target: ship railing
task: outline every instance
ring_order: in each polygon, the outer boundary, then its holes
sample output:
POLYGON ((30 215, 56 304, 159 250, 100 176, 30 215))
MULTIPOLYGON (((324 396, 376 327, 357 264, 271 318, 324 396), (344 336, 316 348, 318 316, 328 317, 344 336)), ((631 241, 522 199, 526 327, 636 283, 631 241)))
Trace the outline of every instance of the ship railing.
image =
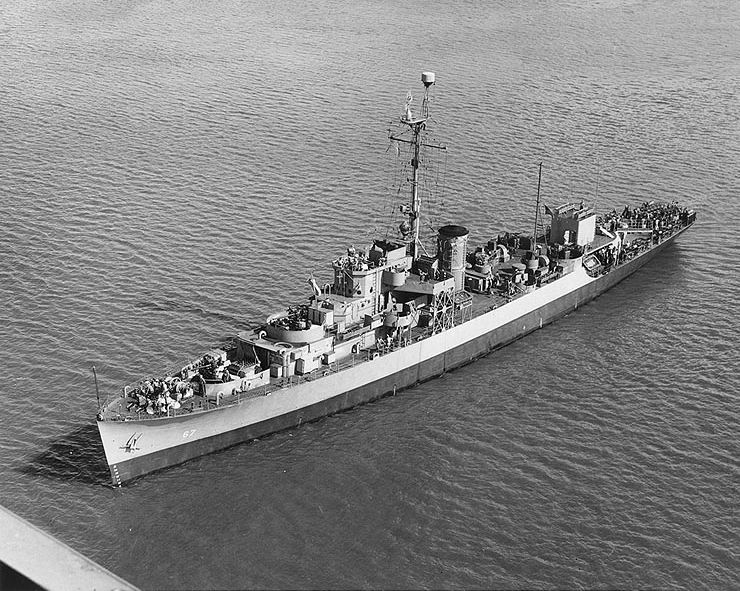
MULTIPOLYGON (((171 407, 165 412, 150 415, 144 410, 133 411, 124 409, 127 395, 133 393, 144 380, 127 384, 120 395, 109 396, 104 407, 119 397, 121 406, 120 412, 113 420, 124 420, 129 419, 144 420, 189 415, 221 407, 238 405, 250 399, 268 395, 279 390, 326 376, 383 356, 433 335, 432 327, 415 327, 403 338, 386 345, 363 350, 346 358, 334 361, 302 376, 297 374, 275 380, 251 390, 222 395, 214 400, 198 396, 182 403, 179 409, 171 407)), ((612 266, 617 267, 651 249, 654 244, 659 244, 679 230, 695 222, 695 217, 685 222, 679 221, 658 231, 656 240, 642 239, 634 240, 629 248, 624 248, 621 254, 612 266)), ((469 312, 474 318, 487 313, 524 294, 508 295, 491 293, 492 303, 469 312)), ((462 311, 456 311, 455 325, 462 321, 462 311)), ((549 282, 562 277, 562 272, 558 272, 549 282)), ((161 375, 172 375, 178 371, 169 371, 161 375)), ((608 272, 610 268, 602 269, 601 273, 608 272)), ((185 367, 189 363, 185 362, 178 367, 185 367)))
POLYGON ((205 398, 200 396, 196 396, 181 403, 180 409, 169 407, 165 412, 156 412, 150 415, 143 409, 123 411, 116 416, 114 420, 125 420, 129 419, 142 420, 151 420, 169 417, 185 416, 214 409, 221 407, 237 405, 247 400, 265 395, 266 391, 264 387, 259 387, 252 390, 242 391, 238 391, 233 394, 226 394, 215 399, 205 398))
POLYGON ((650 230, 652 229, 652 225, 651 221, 646 218, 622 218, 620 221, 620 227, 617 229, 635 229, 650 230))

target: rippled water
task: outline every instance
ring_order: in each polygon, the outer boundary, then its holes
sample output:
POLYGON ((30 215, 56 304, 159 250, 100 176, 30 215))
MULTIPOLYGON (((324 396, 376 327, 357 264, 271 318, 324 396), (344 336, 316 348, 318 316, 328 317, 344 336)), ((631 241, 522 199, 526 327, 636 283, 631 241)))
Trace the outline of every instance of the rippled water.
POLYGON ((740 167, 739 9, 730 2, 343 2, 63 2, 10 0, 0 12, 0 220, 0 337, 5 360, 0 419, 0 502, 142 588, 726 588, 739 588, 737 498, 739 471, 738 361, 737 172, 740 167), (364 243, 387 228, 394 201, 395 158, 387 152, 387 127, 423 69, 437 72, 433 108, 436 136, 448 145, 432 224, 464 222, 478 243, 501 231, 530 228, 539 161, 544 161, 543 200, 596 199, 599 210, 648 199, 678 200, 699 210, 698 225, 654 262, 577 313, 469 366, 387 399, 146 477, 121 490, 111 490, 94 420, 96 405, 91 366, 96 365, 102 391, 192 356, 307 293, 307 273, 328 276, 327 263, 349 243, 364 243))

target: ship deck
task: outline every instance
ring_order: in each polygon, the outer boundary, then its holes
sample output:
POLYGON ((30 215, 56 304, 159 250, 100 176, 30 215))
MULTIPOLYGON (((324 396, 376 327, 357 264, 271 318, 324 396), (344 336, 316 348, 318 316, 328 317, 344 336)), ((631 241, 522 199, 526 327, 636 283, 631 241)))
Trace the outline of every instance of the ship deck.
MULTIPOLYGON (((301 375, 295 375, 271 380, 269 384, 245 392, 225 393, 219 403, 197 396, 183 402, 179 409, 168 409, 167 413, 150 415, 140 410, 122 395, 108 401, 101 412, 102 420, 124 421, 129 420, 164 420, 174 417, 209 411, 226 406, 238 405, 247 400, 269 394, 302 383, 316 380, 332 373, 336 373, 391 352, 433 335, 431 327, 417 327, 411 328, 401 343, 393 343, 384 347, 374 347, 321 367, 311 372, 301 375)), ((528 293, 530 290, 519 290, 512 294, 464 292, 469 303, 455 312, 450 324, 457 325, 470 320, 502 306, 528 293)), ((659 241, 651 245, 647 241, 638 243, 626 252, 624 259, 614 263, 613 268, 623 265, 668 239, 675 233, 691 225, 678 226, 665 233, 659 241)), ((586 249, 587 254, 595 251, 612 240, 600 235, 599 240, 586 249)), ((579 259, 564 261, 566 275, 579 259)), ((599 271, 600 274, 610 272, 610 266, 599 271)))

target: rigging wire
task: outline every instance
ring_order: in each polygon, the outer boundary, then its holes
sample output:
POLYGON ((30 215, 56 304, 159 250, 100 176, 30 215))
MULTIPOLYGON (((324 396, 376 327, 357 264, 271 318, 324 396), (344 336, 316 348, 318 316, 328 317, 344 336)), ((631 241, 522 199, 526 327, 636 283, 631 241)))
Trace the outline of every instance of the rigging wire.
MULTIPOLYGON (((386 176, 392 179, 391 185, 387 187, 382 207, 375 219, 372 239, 383 235, 385 239, 399 239, 398 225, 407 217, 401 210, 401 206, 407 206, 411 190, 413 147, 411 143, 400 142, 391 140, 385 153, 394 152, 396 157, 385 160, 393 167, 386 176)), ((445 149, 443 159, 431 155, 435 151, 430 148, 424 150, 419 163, 420 172, 418 188, 426 219, 422 223, 421 247, 425 250, 424 242, 433 244, 436 236, 435 228, 438 224, 439 212, 443 211, 446 198, 445 189, 448 156, 445 149)), ((409 136, 411 132, 407 128, 392 130, 396 137, 409 136)), ((438 143, 432 135, 428 134, 426 139, 433 144, 438 143)), ((392 126, 398 127, 397 122, 391 122, 392 126)))
POLYGON ((390 184, 386 186, 384 193, 383 204, 381 210, 376 212, 371 239, 379 237, 383 232, 387 240, 389 233, 389 224, 388 220, 392 219, 397 199, 393 189, 401 184, 400 179, 403 172, 398 162, 400 155, 400 149, 397 142, 390 140, 386 152, 387 155, 392 150, 396 152, 396 159, 389 158, 385 159, 386 178, 391 178, 390 184))

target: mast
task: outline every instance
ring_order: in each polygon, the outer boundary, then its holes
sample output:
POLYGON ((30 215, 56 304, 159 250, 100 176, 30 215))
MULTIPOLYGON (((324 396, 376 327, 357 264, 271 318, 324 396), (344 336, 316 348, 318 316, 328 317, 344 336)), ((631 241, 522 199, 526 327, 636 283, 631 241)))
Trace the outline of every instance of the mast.
POLYGON ((537 238, 538 224, 538 220, 540 204, 540 190, 541 184, 542 162, 539 162, 539 168, 538 181, 537 196, 534 228, 532 252, 536 257, 537 238))
POLYGON ((419 174, 421 147, 426 146, 445 150, 444 146, 426 144, 423 140, 423 133, 426 128, 428 117, 429 88, 435 84, 435 74, 431 72, 422 72, 421 79, 425 87, 424 98, 422 104, 420 117, 415 116, 411 109, 412 96, 408 95, 404 116, 401 117, 400 122, 409 127, 412 133, 412 138, 408 139, 390 134, 390 139, 399 142, 408 143, 413 146, 411 190, 411 207, 407 212, 410 229, 408 233, 411 237, 410 249, 412 258, 416 260, 419 253, 420 243, 419 237, 421 225, 421 196, 419 190, 419 174))
POLYGON ((597 155, 597 166, 596 185, 595 196, 593 206, 593 207, 595 211, 596 207, 598 200, 598 195, 600 175, 600 155, 597 155))
MULTIPOLYGON (((417 257, 417 252, 419 244, 420 222, 421 204, 418 185, 419 181, 419 175, 420 135, 426 121, 417 122, 406 120, 405 122, 411 127, 414 135, 413 139, 414 155, 411 162, 413 174, 412 177, 412 195, 411 214, 410 218, 412 229, 413 240, 412 247, 412 257, 415 261, 417 257)), ((406 112, 411 115, 410 108, 406 112)))

